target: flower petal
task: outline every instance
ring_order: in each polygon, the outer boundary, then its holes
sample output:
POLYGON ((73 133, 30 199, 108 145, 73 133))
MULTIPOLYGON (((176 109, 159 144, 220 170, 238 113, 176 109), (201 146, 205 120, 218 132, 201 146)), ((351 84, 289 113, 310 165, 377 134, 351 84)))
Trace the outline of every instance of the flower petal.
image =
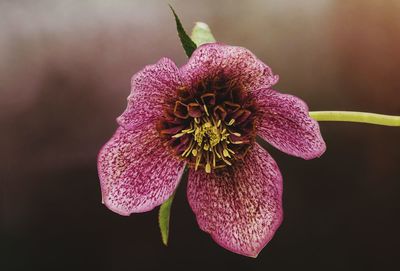
POLYGON ((101 186, 103 203, 110 209, 115 212, 122 215, 126 215, 148 211, 161 204, 171 196, 177 186, 184 169, 184 162, 178 160, 172 156, 162 144, 153 123, 151 123, 132 130, 127 130, 122 127, 119 128, 111 139, 101 150, 98 157, 98 170, 101 186))
POLYGON ((182 83, 181 82, 178 69, 172 61, 166 58, 161 58, 156 64, 147 66, 142 70, 134 75, 131 80, 131 93, 128 98, 128 104, 126 109, 123 113, 117 120, 120 125, 128 129, 138 123, 157 120, 163 113, 163 108, 164 102, 175 96, 178 88, 182 83))
POLYGON ((219 244, 230 251, 255 258, 265 245, 269 242, 280 225, 283 217, 282 204, 282 176, 274 160, 266 151, 257 145, 247 154, 243 162, 215 173, 207 174, 203 171, 190 171, 187 194, 191 208, 196 215, 197 221, 201 229, 211 234, 212 238, 219 244))
POLYGON ((195 85, 199 82, 205 79, 222 73, 230 79, 236 79, 247 89, 252 90, 256 90, 262 86, 271 86, 277 83, 279 77, 273 74, 270 68, 256 57, 255 55, 245 48, 241 47, 225 45, 220 43, 208 43, 198 47, 189 60, 187 64, 180 69, 185 82, 189 86, 195 85))
POLYGON ((278 149, 288 154, 306 159, 312 159, 320 156, 326 151, 326 146, 320 132, 318 122, 313 119, 309 116, 308 108, 305 102, 295 96, 283 94, 270 89, 260 89, 257 96, 257 100, 260 114, 259 121, 258 135, 264 139, 269 143, 278 149))

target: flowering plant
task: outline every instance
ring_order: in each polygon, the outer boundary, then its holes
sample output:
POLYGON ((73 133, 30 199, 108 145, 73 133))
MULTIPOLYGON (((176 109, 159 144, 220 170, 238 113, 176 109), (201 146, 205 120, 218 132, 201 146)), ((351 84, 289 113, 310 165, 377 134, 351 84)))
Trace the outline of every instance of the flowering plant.
POLYGON ((353 112, 309 112, 306 103, 294 96, 281 93, 273 89, 279 78, 271 69, 248 50, 244 48, 217 43, 205 23, 196 23, 191 39, 185 32, 174 11, 179 36, 189 60, 181 69, 165 57, 155 64, 148 66, 133 76, 127 108, 117 120, 120 126, 112 137, 99 152, 98 167, 103 203, 114 212, 124 215, 149 211, 161 204, 159 221, 164 243, 168 241, 169 214, 175 190, 188 169, 187 198, 201 229, 209 233, 216 242, 228 250, 247 256, 255 257, 271 239, 282 222, 282 177, 276 162, 259 143, 264 140, 285 153, 305 159, 311 159, 321 156, 326 148, 317 120, 333 120, 366 122, 387 125, 400 126, 399 117, 353 112))

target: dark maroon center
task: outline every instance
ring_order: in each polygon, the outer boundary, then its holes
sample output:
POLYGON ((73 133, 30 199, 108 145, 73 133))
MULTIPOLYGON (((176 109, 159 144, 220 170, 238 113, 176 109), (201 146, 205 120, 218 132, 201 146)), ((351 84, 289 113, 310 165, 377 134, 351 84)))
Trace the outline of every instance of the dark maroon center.
POLYGON ((256 112, 252 96, 238 81, 230 80, 223 76, 217 76, 203 81, 190 88, 182 87, 177 90, 177 98, 166 102, 163 116, 157 124, 157 128, 164 144, 172 150, 174 154, 187 161, 189 165, 197 170, 200 166, 208 173, 216 169, 232 165, 237 159, 242 159, 255 139, 254 127, 255 113, 256 112))

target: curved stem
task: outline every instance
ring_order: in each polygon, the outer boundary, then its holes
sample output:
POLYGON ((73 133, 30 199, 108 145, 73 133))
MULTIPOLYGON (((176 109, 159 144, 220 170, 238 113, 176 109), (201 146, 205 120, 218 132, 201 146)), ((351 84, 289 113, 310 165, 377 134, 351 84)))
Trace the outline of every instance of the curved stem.
POLYGON ((400 116, 395 116, 387 115, 372 113, 361 112, 345 111, 313 111, 308 114, 313 118, 318 121, 335 121, 354 122, 374 124, 378 125, 391 126, 400 126, 400 116))

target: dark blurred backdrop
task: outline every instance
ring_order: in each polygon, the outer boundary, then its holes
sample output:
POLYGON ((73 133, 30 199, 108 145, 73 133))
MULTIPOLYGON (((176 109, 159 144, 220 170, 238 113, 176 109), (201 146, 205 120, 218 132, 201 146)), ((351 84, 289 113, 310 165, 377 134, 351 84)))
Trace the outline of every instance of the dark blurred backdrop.
MULTIPOLYGON (((256 259, 239 256, 222 249, 200 230, 186 201, 185 186, 181 185, 173 209, 169 248, 162 246, 157 224, 157 210, 124 218, 102 206, 96 168, 96 156, 99 149, 112 135, 117 126, 115 119, 125 108, 130 86, 130 77, 145 65, 153 63, 165 55, 181 66, 187 60, 177 38, 174 22, 165 1, 53 1, 0 1, 0 152, 1 210, 0 270, 300 270, 391 270, 400 268, 400 196, 400 128, 344 123, 320 123, 328 148, 321 159, 305 161, 288 156, 270 148, 283 173, 285 220, 273 239, 256 259)), ((302 97, 312 110, 358 110, 400 115, 400 0, 308 0, 186 1, 168 1, 175 7, 188 31, 196 21, 207 21, 219 41, 249 48, 281 77, 276 89, 302 97)))

